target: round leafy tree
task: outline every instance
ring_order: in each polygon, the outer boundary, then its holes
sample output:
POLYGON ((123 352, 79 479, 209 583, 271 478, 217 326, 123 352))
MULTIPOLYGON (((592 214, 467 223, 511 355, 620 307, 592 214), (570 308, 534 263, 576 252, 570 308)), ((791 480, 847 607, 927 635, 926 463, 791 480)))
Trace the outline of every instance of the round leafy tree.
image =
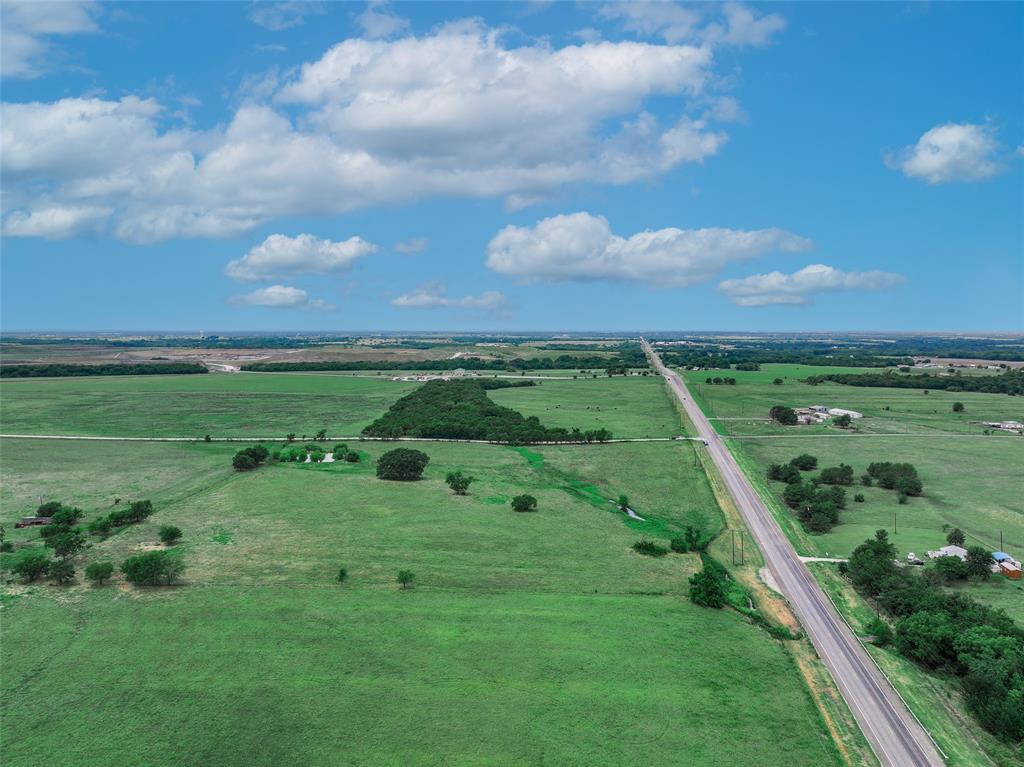
POLYGON ((399 448, 385 453, 378 459, 376 467, 376 476, 381 479, 400 481, 415 481, 420 479, 424 470, 430 459, 424 452, 407 448, 399 448))
POLYGON ((519 512, 531 512, 537 510, 537 499, 531 495, 524 494, 513 497, 512 502, 511 501, 513 510, 519 512))

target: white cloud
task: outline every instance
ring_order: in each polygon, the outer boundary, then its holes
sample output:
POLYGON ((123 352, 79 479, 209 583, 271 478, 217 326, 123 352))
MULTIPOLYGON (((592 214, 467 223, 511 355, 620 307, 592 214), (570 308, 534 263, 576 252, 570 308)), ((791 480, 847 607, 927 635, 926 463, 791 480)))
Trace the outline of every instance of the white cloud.
POLYGON ((775 305, 806 305, 811 303, 815 295, 822 292, 868 290, 878 290, 905 282, 906 278, 898 274, 879 271, 855 272, 844 272, 823 264, 812 264, 792 274, 777 272, 753 275, 745 278, 725 280, 719 284, 719 289, 739 306, 756 307, 775 305))
POLYGON ((504 295, 496 291, 486 291, 477 296, 468 295, 456 298, 446 296, 443 287, 436 283, 433 283, 419 287, 410 293, 399 296, 390 302, 395 306, 405 308, 452 308, 483 311, 493 311, 503 307, 507 300, 504 295))
POLYGON ((44 0, 35 0, 20 2, 4 1, 0 6, 0 73, 3 77, 34 78, 43 74, 52 62, 56 50, 49 38, 95 33, 100 30, 95 20, 100 8, 97 3, 86 1, 51 2, 44 0))
POLYGON ((744 231, 716 228, 685 230, 674 228, 640 232, 626 239, 613 234, 606 218, 581 212, 544 219, 532 227, 505 226, 490 242, 487 249, 487 264, 493 271, 527 280, 564 281, 629 280, 646 282, 654 286, 686 286, 711 279, 728 263, 753 259, 772 251, 800 252, 812 247, 809 240, 778 229, 744 231))
POLYGON ((15 211, 4 220, 3 232, 5 236, 26 237, 40 237, 48 239, 63 239, 96 233, 102 221, 112 213, 112 208, 84 207, 60 207, 38 208, 30 212, 15 211))
POLYGON ((428 247, 429 241, 427 237, 414 237, 402 242, 395 244, 393 248, 394 251, 401 254, 410 255, 424 251, 428 247))
POLYGON ((986 180, 1000 173, 1005 167, 999 156, 1000 151, 994 129, 987 125, 949 123, 934 127, 922 135, 915 145, 906 147, 895 155, 888 155, 885 159, 888 166, 901 171, 907 176, 922 179, 931 184, 986 180))
POLYGON ((356 260, 377 251, 377 246, 358 237, 352 237, 339 243, 321 239, 309 234, 301 234, 295 237, 278 234, 269 235, 261 244, 254 247, 242 258, 230 261, 225 270, 226 275, 239 280, 262 280, 282 277, 293 274, 312 273, 318 274, 335 273, 348 271, 356 260))
POLYGON ((702 44, 720 44, 738 46, 761 46, 769 44, 774 36, 786 27, 785 19, 777 14, 761 15, 741 3, 709 4, 705 6, 682 6, 675 3, 656 1, 650 2, 614 2, 601 5, 600 14, 605 18, 621 20, 625 30, 647 37, 657 36, 672 44, 687 42, 702 44), (720 10, 722 15, 709 18, 709 14, 715 14, 720 10))
POLYGON ((289 0, 285 2, 254 2, 250 15, 250 20, 259 26, 272 31, 281 31, 302 25, 308 15, 319 15, 325 12, 322 3, 311 0, 289 0))
POLYGON ((544 42, 518 47, 505 45, 500 32, 471 21, 445 25, 424 36, 391 40, 346 39, 281 84, 276 72, 248 83, 244 101, 226 125, 205 131, 176 126, 158 101, 129 96, 119 99, 84 98, 2 105, 4 212, 20 221, 48 208, 110 210, 108 217, 95 222, 95 232, 139 244, 177 237, 234 237, 275 218, 332 216, 360 208, 432 197, 504 198, 512 208, 546 199, 567 185, 583 183, 625 184, 655 177, 685 163, 701 163, 721 150, 728 137, 710 121, 730 117, 731 109, 715 114, 707 85, 715 79, 711 46, 602 42, 554 48, 544 42), (647 99, 671 95, 681 111, 664 125, 644 110, 647 99), (263 103, 275 93, 282 109, 263 103))
POLYGON ((306 291, 298 288, 281 285, 272 285, 243 295, 235 296, 229 299, 229 304, 259 306, 286 309, 312 309, 329 310, 335 307, 320 299, 310 299, 306 291))
POLYGON ((381 39, 391 37, 408 29, 410 25, 408 20, 398 16, 386 10, 386 3, 381 0, 370 0, 365 10, 357 16, 357 21, 364 31, 364 37, 371 39, 381 39))

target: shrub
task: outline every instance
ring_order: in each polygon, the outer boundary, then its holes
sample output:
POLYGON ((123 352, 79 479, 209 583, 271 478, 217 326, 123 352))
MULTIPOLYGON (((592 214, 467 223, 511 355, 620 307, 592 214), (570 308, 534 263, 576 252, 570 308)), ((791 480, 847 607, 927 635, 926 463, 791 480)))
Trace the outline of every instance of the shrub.
POLYGON ((965 408, 964 404, 958 401, 954 403, 952 407, 952 411, 958 413, 964 412, 965 408))
POLYGON ((344 461, 351 463, 359 463, 360 459, 359 453, 353 450, 354 451, 348 451, 344 456, 344 461))
POLYGON ((517 512, 533 512, 537 510, 538 504, 537 499, 531 495, 527 494, 523 494, 514 497, 511 502, 512 509, 517 512))
POLYGON ((783 380, 780 378, 776 378, 772 381, 773 385, 783 385, 783 380))
POLYGON ((837 427, 845 429, 851 426, 852 422, 852 417, 847 414, 842 414, 835 417, 833 422, 837 427))
POLYGON ((337 580, 340 584, 345 581, 347 577, 347 570, 345 567, 341 567, 338 572, 337 576, 337 580))
POLYGON ((113 575, 114 566, 112 562, 107 561, 103 562, 94 562, 89 564, 85 570, 85 577, 96 585, 101 585, 113 575))
POLYGON ((113 524, 110 516, 105 516, 88 523, 87 530, 90 535, 97 535, 105 538, 112 532, 113 524))
POLYGON ((0 551, 5 553, 14 551, 13 543, 9 541, 3 541, 0 545, 0 551))
POLYGON ((888 623, 879 616, 875 616, 865 627, 866 631, 873 636, 873 643, 878 646, 885 646, 889 644, 893 641, 893 633, 891 628, 888 623))
POLYGON ((406 589, 413 586, 415 579, 415 574, 410 570, 400 570, 397 575, 397 581, 402 589, 406 589))
POLYGON ((460 471, 447 472, 445 481, 456 495, 466 495, 470 485, 475 479, 471 476, 466 476, 460 471))
POLYGON ((161 542, 166 545, 172 545, 182 538, 182 531, 177 526, 169 525, 165 525, 160 527, 158 535, 161 542))
POLYGON ((232 466, 237 471, 250 471, 256 469, 258 464, 251 456, 244 452, 240 452, 235 454, 232 460, 232 466))
POLYGON ((417 450, 405 448, 399 448, 383 454, 378 460, 376 467, 376 476, 381 479, 399 481, 415 481, 420 479, 425 468, 430 459, 425 453, 417 450))
POLYGON ((148 552, 126 559, 122 565, 121 570, 129 582, 138 585, 171 585, 175 579, 181 575, 184 570, 184 566, 180 553, 166 550, 157 550, 148 552))
POLYGON ((34 581, 48 572, 52 564, 49 554, 44 549, 34 548, 25 551, 11 567, 11 572, 29 582, 34 581))
POLYGON ((667 555, 669 550, 665 547, 648 540, 643 539, 634 543, 631 547, 638 553, 646 556, 659 557, 667 555))
POLYGON ((865 501, 865 496, 860 493, 856 493, 853 498, 854 502, 859 503, 864 503, 865 501))
POLYGON ((339 443, 333 447, 332 451, 335 460, 338 460, 342 457, 346 455, 349 451, 348 445, 344 443, 339 443))

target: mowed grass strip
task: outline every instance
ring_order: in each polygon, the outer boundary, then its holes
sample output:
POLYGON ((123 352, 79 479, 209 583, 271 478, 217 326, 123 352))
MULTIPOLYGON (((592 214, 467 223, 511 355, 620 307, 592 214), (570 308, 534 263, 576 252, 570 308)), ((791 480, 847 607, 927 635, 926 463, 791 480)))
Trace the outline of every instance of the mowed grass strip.
POLYGON ((194 488, 172 487, 161 471, 138 483, 139 495, 167 499, 150 520, 94 545, 78 562, 120 558, 154 542, 160 524, 181 526, 188 570, 182 586, 170 589, 10 586, 3 602, 4 765, 177 764, 271 765, 568 764, 644 765, 685 760, 697 764, 835 764, 835 751, 785 649, 734 612, 698 609, 685 598, 687 577, 699 566, 694 556, 640 557, 629 547, 640 536, 603 497, 624 493, 659 522, 658 536, 696 511, 715 521, 718 512, 686 445, 659 443, 517 450, 509 447, 418 443, 432 458, 422 482, 386 483, 373 477, 372 462, 389 445, 363 445, 360 465, 272 465, 244 475, 229 471, 231 446, 209 445, 62 444, 64 460, 80 473, 55 480, 33 441, 12 454, 4 441, 3 477, 20 476, 10 501, 27 505, 32 485, 51 487, 81 476, 83 499, 68 491, 59 495, 97 515, 89 499, 105 504, 102 473, 112 463, 119 467, 112 484, 159 461, 161 450, 193 468, 194 488), (468 497, 455 497, 442 482, 449 468, 476 476, 468 497), (539 512, 516 515, 507 499, 524 491, 539 497, 539 512), (407 567, 417 574, 415 589, 399 592, 394 574, 407 567), (340 565, 349 569, 345 585, 334 580, 340 565))

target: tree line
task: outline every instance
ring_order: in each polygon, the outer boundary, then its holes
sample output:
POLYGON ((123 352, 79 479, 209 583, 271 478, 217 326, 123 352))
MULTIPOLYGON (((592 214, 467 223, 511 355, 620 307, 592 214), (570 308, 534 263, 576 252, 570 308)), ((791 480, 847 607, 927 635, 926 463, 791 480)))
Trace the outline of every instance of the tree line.
POLYGON ((61 377, 136 375, 208 374, 207 368, 200 364, 187 362, 167 362, 165 363, 103 364, 69 364, 61 363, 4 365, 0 366, 0 378, 61 377))
POLYGON ((1011 369, 997 375, 961 376, 940 376, 927 373, 910 375, 897 375, 890 370, 883 373, 848 374, 830 374, 807 377, 803 382, 814 385, 828 381, 850 386, 898 388, 992 393, 1003 393, 1011 395, 1024 395, 1024 369, 1011 369))
POLYGON ((586 355, 561 355, 554 357, 515 358, 500 360, 487 360, 468 358, 411 361, 403 360, 376 361, 370 360, 344 360, 297 362, 253 362, 240 366, 243 371, 266 372, 311 371, 404 371, 408 370, 427 371, 446 371, 458 369, 501 372, 512 371, 566 369, 601 369, 648 368, 648 363, 642 351, 622 351, 610 356, 586 355))
POLYGON ((606 429, 587 430, 544 427, 536 417, 525 417, 517 411, 497 404, 487 396, 485 390, 534 383, 486 380, 429 381, 395 402, 387 412, 364 429, 363 435, 382 438, 410 437, 483 440, 513 444, 559 441, 602 442, 611 439, 611 432, 606 429))

